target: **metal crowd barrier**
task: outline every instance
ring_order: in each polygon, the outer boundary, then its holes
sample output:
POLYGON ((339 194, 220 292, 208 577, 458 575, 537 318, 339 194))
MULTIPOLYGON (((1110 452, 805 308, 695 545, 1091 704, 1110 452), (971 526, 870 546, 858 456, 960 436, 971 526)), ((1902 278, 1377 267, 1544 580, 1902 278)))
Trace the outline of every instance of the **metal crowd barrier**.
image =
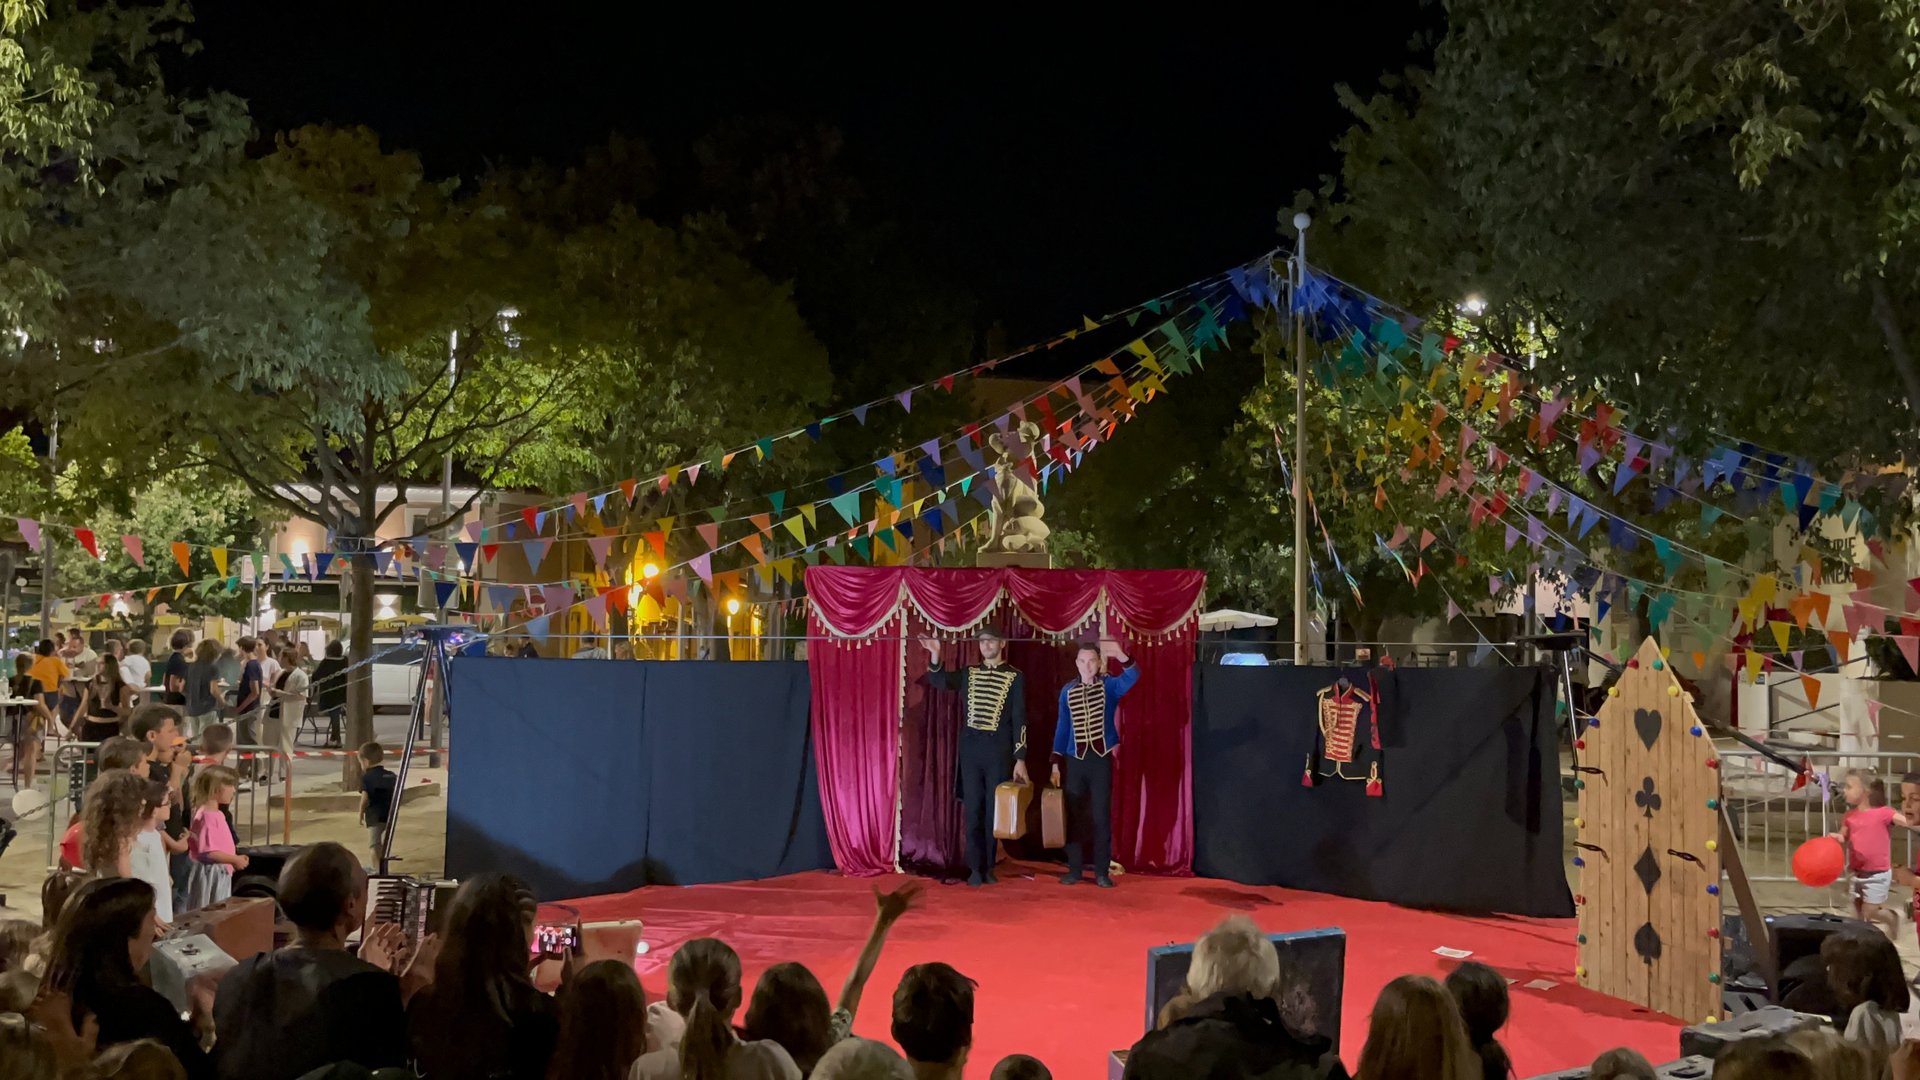
MULTIPOLYGON (((1789 748, 1775 745, 1771 748, 1806 762, 1812 777, 1798 787, 1798 774, 1748 748, 1724 748, 1719 751, 1722 795, 1748 879, 1759 882, 1793 882, 1792 857, 1797 846, 1809 839, 1838 832, 1847 809, 1843 794, 1846 775, 1850 769, 1867 769, 1886 784, 1889 804, 1898 810, 1901 798, 1900 776, 1920 770, 1920 752, 1877 753, 1789 748)), ((1893 839, 1894 865, 1912 867, 1920 841, 1914 832, 1895 827, 1893 839)))
MULTIPOLYGON (((281 844, 291 844, 292 786, 285 754, 276 747, 237 744, 228 755, 228 764, 241 774, 242 785, 229 809, 233 817, 236 846, 243 847, 271 843, 275 818, 279 820, 281 844), (271 763, 265 782, 253 782, 262 761, 271 763)), ((57 867, 59 841, 73 815, 81 810, 85 791, 98 774, 95 756, 100 743, 67 741, 56 747, 50 760, 49 803, 46 812, 47 825, 46 866, 57 867)), ((182 797, 191 800, 191 779, 182 789, 182 797)))

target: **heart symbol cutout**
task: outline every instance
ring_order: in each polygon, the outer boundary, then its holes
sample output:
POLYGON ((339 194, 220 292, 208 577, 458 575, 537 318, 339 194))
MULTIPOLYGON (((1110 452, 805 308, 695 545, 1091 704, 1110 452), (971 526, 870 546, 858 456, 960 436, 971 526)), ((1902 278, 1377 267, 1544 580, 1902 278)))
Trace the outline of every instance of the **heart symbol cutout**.
POLYGON ((1663 727, 1663 718, 1659 710, 1636 709, 1634 715, 1634 728, 1646 748, 1650 749, 1657 740, 1663 727))

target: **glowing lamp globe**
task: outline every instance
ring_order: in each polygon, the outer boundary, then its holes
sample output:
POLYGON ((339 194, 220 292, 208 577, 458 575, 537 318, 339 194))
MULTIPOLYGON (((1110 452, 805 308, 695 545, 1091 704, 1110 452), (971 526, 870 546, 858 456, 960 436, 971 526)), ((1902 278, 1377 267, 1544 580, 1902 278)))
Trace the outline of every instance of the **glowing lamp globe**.
POLYGON ((1801 844, 1795 851, 1792 861, 1792 868, 1795 878, 1804 885, 1811 887, 1825 887, 1840 878, 1845 865, 1845 854, 1840 842, 1830 837, 1816 837, 1801 844))

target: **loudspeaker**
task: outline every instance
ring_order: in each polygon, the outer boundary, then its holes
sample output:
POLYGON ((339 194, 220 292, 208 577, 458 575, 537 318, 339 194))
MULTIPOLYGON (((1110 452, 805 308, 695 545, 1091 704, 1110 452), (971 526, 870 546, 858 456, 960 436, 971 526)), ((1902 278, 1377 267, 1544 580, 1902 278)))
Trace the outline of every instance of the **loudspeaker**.
POLYGON ((1680 1031, 1679 1048, 1683 1055, 1717 1058, 1727 1047, 1739 1041, 1785 1035, 1804 1028, 1827 1024, 1827 1017, 1796 1012, 1779 1006, 1769 1006, 1740 1016, 1710 1024, 1691 1025, 1680 1031))
POLYGON ((1830 914, 1788 914, 1765 917, 1773 945, 1777 970, 1783 972, 1797 960, 1809 955, 1818 955, 1822 941, 1831 934, 1853 930, 1872 930, 1872 925, 1862 920, 1830 914))
MULTIPOLYGON (((1299 981, 1296 986, 1282 987, 1283 1008, 1289 1003, 1308 1015, 1288 1017, 1302 1024, 1306 1033, 1328 1038, 1337 1053, 1339 1044, 1346 939, 1344 931, 1335 927, 1269 935, 1280 957, 1280 968, 1299 981)), ((1192 960, 1193 943, 1162 946, 1148 950, 1145 1030, 1153 1031, 1160 1010, 1183 990, 1192 960)))

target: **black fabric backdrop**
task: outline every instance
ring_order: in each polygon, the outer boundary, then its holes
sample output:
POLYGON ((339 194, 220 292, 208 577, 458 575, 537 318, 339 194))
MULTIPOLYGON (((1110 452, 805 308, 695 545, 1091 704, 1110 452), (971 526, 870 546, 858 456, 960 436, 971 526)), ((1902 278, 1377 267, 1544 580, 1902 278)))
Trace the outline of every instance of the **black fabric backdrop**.
MULTIPOLYGON (((1317 692, 1340 675, 1330 668, 1205 666, 1196 667, 1192 752, 1197 874, 1449 910, 1569 918, 1574 912, 1563 866, 1561 789, 1551 676, 1544 668, 1409 669, 1374 672, 1380 688, 1384 797, 1369 798, 1362 783, 1325 780, 1310 789, 1300 779, 1314 742, 1317 692)), ((1357 681, 1368 673, 1349 669, 1357 681)))
POLYGON ((810 741, 808 673, 804 662, 628 662, 457 657, 451 662, 454 750, 449 759, 446 859, 450 878, 496 869, 520 875, 546 900, 629 890, 647 884, 692 884, 762 878, 832 867, 810 741))

